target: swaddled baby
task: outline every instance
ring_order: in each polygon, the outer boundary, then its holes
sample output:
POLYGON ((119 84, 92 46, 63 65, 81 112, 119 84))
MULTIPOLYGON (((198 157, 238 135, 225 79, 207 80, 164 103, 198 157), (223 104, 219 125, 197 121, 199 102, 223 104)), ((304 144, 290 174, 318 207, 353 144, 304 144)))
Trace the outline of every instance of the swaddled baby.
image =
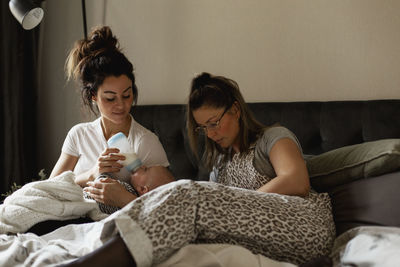
MULTIPOLYGON (((126 190, 138 197, 158 187, 167 183, 175 181, 175 179, 170 171, 166 167, 160 166, 154 166, 150 167, 142 166, 130 174, 130 179, 129 183, 123 181, 117 180, 118 182, 126 188, 126 190)), ((110 214, 120 209, 119 207, 108 205, 97 201, 97 203, 101 211, 104 213, 110 214)), ((90 197, 90 193, 84 190, 84 197, 87 199, 94 199, 90 197)), ((96 180, 100 180, 104 178, 112 178, 104 174, 96 178, 96 180)))

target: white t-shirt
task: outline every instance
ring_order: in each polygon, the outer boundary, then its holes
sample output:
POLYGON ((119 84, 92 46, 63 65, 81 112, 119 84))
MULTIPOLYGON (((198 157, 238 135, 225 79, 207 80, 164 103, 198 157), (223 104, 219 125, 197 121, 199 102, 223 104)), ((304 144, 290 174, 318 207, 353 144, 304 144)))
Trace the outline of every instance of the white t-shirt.
MULTIPOLYGON (((78 161, 74 169, 74 174, 80 174, 92 168, 96 163, 99 156, 107 147, 107 141, 104 136, 101 125, 101 118, 99 118, 94 121, 86 123, 80 123, 71 128, 65 140, 62 148, 62 152, 73 156, 79 157, 78 161)), ((132 151, 137 154, 145 166, 161 165, 166 167, 169 166, 167 156, 158 138, 155 134, 138 123, 131 117, 131 126, 129 131, 128 140, 132 151)), ((125 181, 127 181, 129 173, 123 168, 121 172, 113 177, 125 181)))

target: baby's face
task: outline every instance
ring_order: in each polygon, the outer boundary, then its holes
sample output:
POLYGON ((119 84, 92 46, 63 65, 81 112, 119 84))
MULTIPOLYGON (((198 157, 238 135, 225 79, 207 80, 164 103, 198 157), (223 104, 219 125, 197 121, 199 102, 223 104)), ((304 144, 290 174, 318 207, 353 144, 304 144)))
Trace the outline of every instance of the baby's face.
POLYGON ((147 167, 143 165, 133 173, 132 172, 130 181, 131 185, 135 187, 136 188, 139 186, 143 186, 147 183, 146 182, 147 179, 150 175, 148 170, 151 169, 147 167))
POLYGON ((139 169, 134 172, 131 176, 130 182, 132 186, 136 189, 140 188, 141 186, 145 186, 152 187, 149 189, 153 189, 153 187, 170 182, 171 182, 171 178, 167 178, 171 176, 171 175, 168 170, 168 169, 162 166, 154 166, 150 167, 142 166, 139 169), (156 183, 154 182, 157 181, 156 183))

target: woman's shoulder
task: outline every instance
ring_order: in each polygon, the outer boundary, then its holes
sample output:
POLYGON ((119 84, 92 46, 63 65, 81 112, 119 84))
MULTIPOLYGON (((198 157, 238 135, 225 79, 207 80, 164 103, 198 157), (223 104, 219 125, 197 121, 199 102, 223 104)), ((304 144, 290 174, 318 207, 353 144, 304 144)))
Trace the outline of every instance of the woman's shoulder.
POLYGON ((152 131, 148 129, 132 118, 131 128, 130 131, 130 135, 137 138, 150 137, 157 137, 152 131))
POLYGON ((71 135, 79 135, 79 136, 84 134, 86 135, 92 133, 96 133, 98 130, 100 126, 99 118, 95 120, 90 122, 82 122, 75 125, 70 129, 68 134, 71 135))
POLYGON ((62 149, 62 151, 70 155, 79 156, 82 147, 84 147, 92 143, 91 141, 96 140, 100 140, 100 134, 102 134, 101 126, 99 121, 96 120, 91 122, 85 122, 79 123, 73 126, 69 131, 65 139, 62 149))
POLYGON ((300 143, 294 133, 287 128, 282 126, 272 126, 267 128, 266 128, 261 136, 258 140, 256 144, 256 148, 257 147, 263 151, 267 151, 269 154, 269 152, 274 144, 281 139, 285 138, 289 138, 292 139, 300 148, 300 143))
POLYGON ((294 133, 287 128, 282 126, 272 126, 266 128, 263 133, 259 139, 259 141, 261 140, 265 140, 274 139, 278 138, 278 139, 286 137, 295 137, 294 133))

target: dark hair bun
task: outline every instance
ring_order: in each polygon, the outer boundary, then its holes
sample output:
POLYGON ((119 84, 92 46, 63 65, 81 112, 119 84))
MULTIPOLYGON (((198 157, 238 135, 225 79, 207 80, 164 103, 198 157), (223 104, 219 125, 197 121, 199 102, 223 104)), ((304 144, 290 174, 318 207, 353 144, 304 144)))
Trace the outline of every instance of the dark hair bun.
POLYGON ((192 87, 194 88, 198 88, 203 87, 208 84, 209 84, 211 77, 210 73, 204 72, 194 78, 193 81, 192 87))
POLYGON ((110 51, 116 51, 114 50, 120 51, 119 46, 118 40, 113 34, 111 30, 108 26, 99 27, 94 29, 91 33, 87 40, 83 40, 81 48, 81 53, 83 57, 88 56, 95 57, 103 53, 110 51))
POLYGON ((121 51, 119 47, 119 43, 117 39, 113 34, 109 26, 102 26, 100 27, 94 28, 87 39, 82 39, 76 42, 74 48, 70 52, 67 58, 65 68, 68 79, 74 78, 75 80, 82 79, 82 77, 85 68, 93 69, 90 64, 95 64, 97 59, 103 56, 107 59, 115 57, 116 54, 121 54, 121 51))

